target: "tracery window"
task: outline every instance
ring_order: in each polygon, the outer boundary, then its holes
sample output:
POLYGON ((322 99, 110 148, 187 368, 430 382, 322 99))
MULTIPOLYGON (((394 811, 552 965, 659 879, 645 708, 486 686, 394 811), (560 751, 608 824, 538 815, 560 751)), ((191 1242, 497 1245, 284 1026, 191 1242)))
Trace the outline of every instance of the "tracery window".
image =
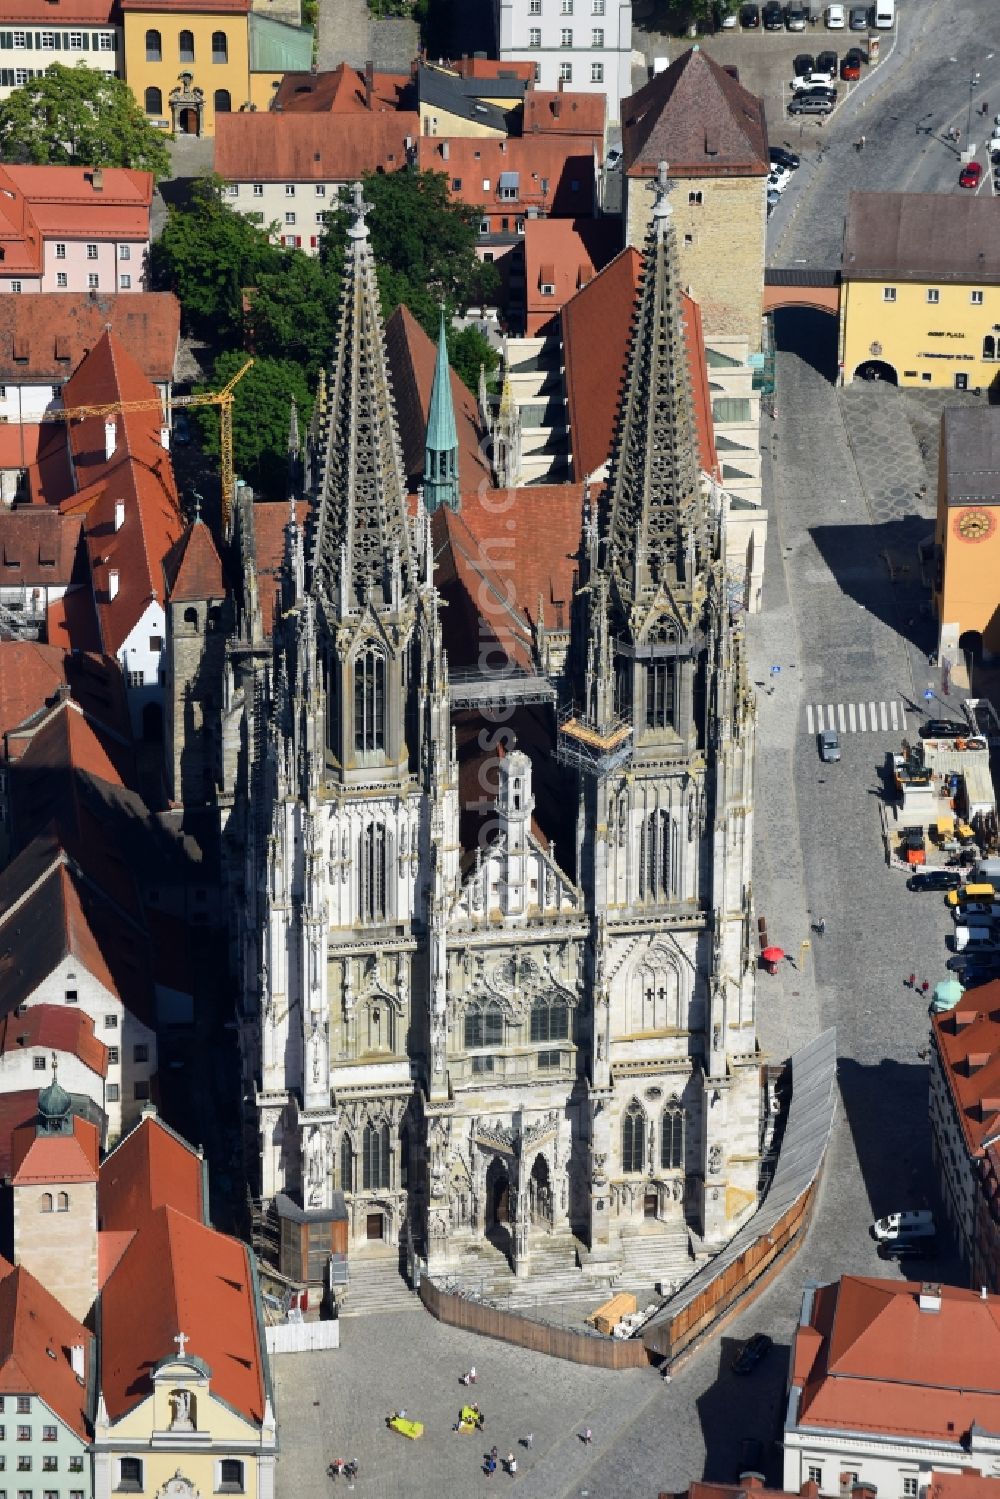
POLYGON ((365 1127, 363 1139, 363 1186, 365 1190, 389 1189, 390 1184, 390 1156, 389 1129, 387 1123, 379 1126, 369 1122, 365 1127))
POLYGON ((622 1168, 625 1173, 641 1173, 644 1167, 645 1145, 645 1116, 639 1102, 632 1102, 626 1111, 622 1121, 622 1168))
POLYGON ((387 838, 385 826, 377 822, 370 822, 362 831, 359 842, 359 914, 362 922, 380 922, 386 920, 387 854, 387 838))
POLYGON ((530 1017, 530 1042, 544 1043, 569 1039, 570 1031, 569 1009, 565 1004, 539 1000, 532 1007, 530 1017))
POLYGON ((677 1169, 683 1166, 684 1156, 685 1111, 677 1100, 673 1098, 664 1111, 661 1127, 661 1168, 666 1169, 677 1169))
POLYGON ((465 1048, 470 1049, 502 1045, 504 1037, 503 1013, 500 1005, 494 1002, 490 1002, 481 1007, 474 1006, 466 1010, 464 1026, 465 1048))
POLYGON ((354 732, 355 750, 362 753, 382 751, 385 746, 385 691, 386 663, 384 654, 373 645, 358 654, 354 666, 354 732))
POLYGON ((672 821, 668 812, 660 809, 648 815, 643 822, 640 835, 640 860, 639 875, 640 897, 645 899, 668 898, 670 893, 672 821))

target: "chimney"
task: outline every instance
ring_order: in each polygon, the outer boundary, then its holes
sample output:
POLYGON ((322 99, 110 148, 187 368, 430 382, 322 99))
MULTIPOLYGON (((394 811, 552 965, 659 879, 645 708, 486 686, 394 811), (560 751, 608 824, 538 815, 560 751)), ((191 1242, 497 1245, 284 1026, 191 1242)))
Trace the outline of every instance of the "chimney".
POLYGON ((169 425, 163 425, 160 430, 160 437, 161 447, 168 452, 170 448, 170 429, 169 425))
POLYGON ((939 1283, 926 1282, 921 1285, 918 1301, 919 1309, 924 1312, 935 1313, 939 1312, 941 1308, 941 1287, 939 1283))
POLYGON ((980 1291, 980 1298, 983 1302, 988 1300, 988 1288, 984 1285, 982 1285, 980 1291))
POLYGON ((105 456, 107 462, 114 456, 117 443, 117 426, 116 421, 112 418, 105 419, 105 456))
POLYGON ((819 1490, 818 1485, 815 1480, 807 1480, 801 1486, 800 1491, 801 1499, 819 1499, 819 1490))
POLYGON ((125 502, 121 499, 115 500, 114 519, 114 528, 116 532, 120 530, 124 524, 125 514, 125 502))
POLYGON ((85 1378, 85 1355, 84 1344, 74 1344, 69 1347, 69 1357, 72 1370, 77 1379, 83 1384, 85 1378))
POLYGON ((561 76, 557 83, 557 89, 559 93, 564 92, 565 86, 565 81, 561 76))
POLYGON ((99 167, 95 167, 92 172, 92 187, 95 192, 99 192, 103 191, 103 170, 99 167))
POLYGON ((115 599, 119 590, 119 573, 117 569, 110 569, 108 576, 108 597, 110 602, 115 599))
POLYGON ((374 90, 374 64, 372 60, 368 60, 365 65, 364 79, 365 83, 365 105, 368 110, 371 110, 374 90))
POLYGON ((445 139, 441 144, 440 150, 442 159, 446 161, 449 159, 450 153, 450 143, 445 139))

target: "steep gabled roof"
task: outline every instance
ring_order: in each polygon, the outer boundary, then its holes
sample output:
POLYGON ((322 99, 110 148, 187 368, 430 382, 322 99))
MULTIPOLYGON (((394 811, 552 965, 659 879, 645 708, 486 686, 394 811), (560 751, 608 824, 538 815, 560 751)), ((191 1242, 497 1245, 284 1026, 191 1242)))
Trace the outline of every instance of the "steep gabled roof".
MULTIPOLYGON (((284 531, 289 519, 289 505, 279 501, 255 501, 253 505, 254 556, 263 635, 269 639, 272 633, 285 543, 284 531)), ((294 505, 297 525, 305 528, 311 509, 309 501, 299 501, 294 505)))
POLYGON ((225 598, 226 590, 221 561, 209 529, 199 517, 190 526, 168 554, 164 564, 164 573, 171 602, 221 600, 225 598))
POLYGON ((22 755, 35 731, 45 719, 46 712, 61 695, 69 695, 91 720, 126 738, 131 738, 120 671, 116 663, 100 656, 83 652, 72 654, 57 646, 24 641, 0 642, 0 736, 6 740, 7 755, 13 759, 22 755))
POLYGON ((671 177, 766 176, 770 169, 767 131, 762 100, 741 86, 696 44, 622 104, 624 165, 629 176, 655 176, 660 162, 666 160, 671 177))
POLYGON ((7 1013, 0 1021, 0 1054, 10 1054, 33 1048, 72 1054, 91 1070, 103 1077, 107 1074, 108 1048, 96 1035, 93 1018, 80 1009, 47 1004, 31 1005, 22 1015, 7 1013))
POLYGON ((133 1230, 141 1228, 160 1207, 170 1205, 199 1222, 207 1222, 208 1205, 205 1199, 205 1167, 202 1155, 154 1115, 145 1116, 109 1154, 101 1165, 98 1204, 100 1229, 105 1230, 133 1230))
MULTIPOLYGON (((80 518, 63 516, 58 511, 32 505, 0 510, 0 586, 68 586, 77 574, 77 553, 81 532, 80 518)), ((23 297, 22 301, 45 300, 41 297, 23 297)), ((85 578, 85 569, 80 569, 81 576, 85 578)))
POLYGON ((93 1123, 73 1115, 71 1132, 64 1134, 39 1133, 34 1122, 25 1124, 14 1131, 11 1149, 11 1183, 15 1186, 52 1183, 96 1182, 98 1178, 99 1132, 93 1123))
POLYGON ((389 111, 361 116, 311 112, 283 114, 269 112, 220 114, 216 122, 214 169, 225 181, 295 182, 304 181, 349 183, 377 170, 395 171, 406 164, 406 139, 415 140, 419 133, 419 116, 413 112, 389 111))
POLYGON ((35 1395, 84 1442, 88 1437, 88 1375, 94 1356, 94 1338, 24 1266, 14 1267, 0 1260, 0 1395, 35 1395), (78 1380, 70 1361, 70 1350, 75 1346, 83 1347, 84 1376, 78 1380))
POLYGON ((324 113, 359 115, 400 109, 401 96, 411 85, 410 74, 373 72, 370 105, 368 99, 365 74, 343 62, 332 70, 309 72, 286 71, 271 103, 272 113, 324 113))

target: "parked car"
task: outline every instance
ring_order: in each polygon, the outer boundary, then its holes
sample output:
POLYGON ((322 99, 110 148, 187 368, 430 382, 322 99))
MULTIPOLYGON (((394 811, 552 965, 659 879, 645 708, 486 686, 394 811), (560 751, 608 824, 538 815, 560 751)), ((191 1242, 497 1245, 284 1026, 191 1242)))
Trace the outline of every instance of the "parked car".
POLYGON ((970 737, 972 732, 967 724, 957 721, 938 719, 929 719, 919 726, 920 737, 927 738, 956 739, 970 737))
POLYGON ((878 1243, 877 1254, 882 1260, 898 1260, 906 1258, 929 1258, 936 1252, 936 1238, 926 1238, 919 1240, 900 1239, 878 1243))
POLYGON ((828 29, 843 29, 845 25, 845 8, 844 4, 838 3, 828 5, 825 16, 825 22, 828 29))
POLYGON ((835 763, 841 761, 841 744, 838 732, 832 729, 827 729, 820 732, 818 739, 820 758, 825 763, 835 763))
POLYGON ((786 29, 790 32, 805 31, 807 20, 807 10, 804 6, 792 3, 786 7, 785 18, 786 29))
POLYGON ((778 0, 767 0, 762 13, 762 22, 765 30, 774 31, 784 29, 784 15, 782 7, 778 0))
POLYGON ((835 106, 835 100, 828 91, 813 93, 798 93, 791 100, 788 106, 788 113, 794 115, 826 115, 832 113, 835 106))
POLYGON ((933 1237, 936 1231, 933 1215, 928 1209, 899 1211, 875 1220, 869 1230, 871 1237, 880 1242, 933 1237))
POLYGON ((913 891, 957 891, 961 885, 962 877, 960 870, 945 869, 923 870, 911 876, 907 882, 907 888, 913 891))
POLYGON ((793 65, 793 74, 795 78, 806 77, 812 71, 815 65, 815 58, 810 54, 799 54, 794 58, 793 65))
POLYGON ((743 4, 740 9, 740 24, 745 29, 759 29, 761 22, 761 13, 759 4, 743 4))
POLYGON ((859 31, 867 30, 869 18, 869 11, 867 6, 851 6, 849 13, 849 29, 859 31))
POLYGON ((976 161, 967 163, 962 169, 959 178, 959 186, 966 189, 975 189, 979 187, 982 176, 982 164, 976 161))
POLYGON ((748 1374, 752 1372, 767 1354, 772 1346, 772 1339, 768 1334, 758 1333, 752 1336, 742 1345, 733 1358, 731 1368, 737 1374, 748 1374))
MULTIPOLYGON (((996 887, 990 882, 977 880, 971 881, 967 884, 954 887, 953 892, 946 895, 946 906, 953 908, 971 900, 980 900, 991 901, 996 894, 996 887)), ((955 872, 961 874, 961 870, 955 872)))
POLYGON ((771 146, 769 150, 769 156, 772 167, 779 166, 795 172, 800 166, 800 157, 795 153, 781 147, 771 146))
POLYGON ((819 52, 816 61, 816 71, 829 74, 834 80, 838 73, 838 57, 836 51, 830 49, 819 52))
POLYGON ((806 88, 817 88, 830 89, 834 87, 837 73, 831 73, 815 69, 803 78, 793 80, 792 88, 797 91, 806 88))
POLYGON ((731 29, 735 29, 737 25, 737 17, 736 12, 727 10, 722 14, 721 21, 721 28, 724 30, 731 29))
POLYGON ((851 48, 847 52, 841 62, 840 69, 840 78, 845 81, 855 81, 860 78, 862 66, 864 61, 862 52, 857 48, 851 48))

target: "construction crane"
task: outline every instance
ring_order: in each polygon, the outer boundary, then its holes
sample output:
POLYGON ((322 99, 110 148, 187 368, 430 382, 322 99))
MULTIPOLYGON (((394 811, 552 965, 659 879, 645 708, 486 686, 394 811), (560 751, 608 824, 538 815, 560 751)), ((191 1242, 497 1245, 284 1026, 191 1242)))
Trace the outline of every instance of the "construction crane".
MULTIPOLYGON (((216 406, 220 407, 220 467, 223 535, 228 537, 233 507, 235 484, 233 457, 232 414, 235 387, 256 361, 250 357, 219 392, 203 392, 185 396, 171 396, 166 403, 168 421, 172 409, 183 407, 216 406)), ((114 415, 157 408, 164 405, 163 399, 158 397, 135 401, 124 401, 67 408, 46 413, 37 420, 67 422, 92 418, 107 418, 114 415)))

